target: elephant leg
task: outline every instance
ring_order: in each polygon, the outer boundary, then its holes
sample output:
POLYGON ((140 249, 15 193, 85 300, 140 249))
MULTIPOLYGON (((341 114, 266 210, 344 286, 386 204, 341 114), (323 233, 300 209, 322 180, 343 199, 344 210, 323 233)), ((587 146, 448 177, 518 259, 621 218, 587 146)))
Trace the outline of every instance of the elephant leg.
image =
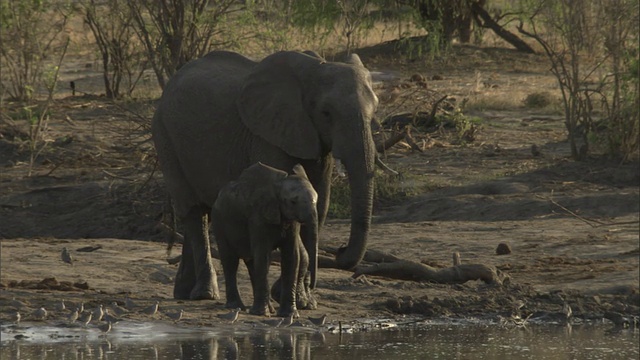
POLYGON ((174 288, 174 297, 178 299, 189 299, 193 300, 208 299, 218 299, 220 298, 215 270, 212 261, 210 253, 210 246, 208 234, 208 222, 207 218, 208 210, 206 207, 197 207, 192 209, 184 219, 185 237, 183 249, 183 255, 176 279, 176 284, 174 288))
POLYGON ((191 291, 194 287, 196 283, 195 268, 194 269, 193 252, 191 242, 188 237, 185 237, 184 243, 182 249, 182 256, 175 279, 174 290, 174 299, 187 300, 190 298, 191 291))
POLYGON ((310 260, 305 248, 301 244, 298 248, 300 261, 299 270, 297 278, 296 295, 297 307, 300 309, 312 310, 317 308, 317 302, 312 293, 310 271, 307 270, 309 266, 310 260))
MULTIPOLYGON (((254 266, 254 262, 251 260, 245 260, 245 264, 249 273, 249 276, 251 281, 252 289, 254 289, 255 285, 254 281, 256 280, 254 266)), ((275 313, 275 309, 272 304, 271 300, 269 298, 268 303, 268 309, 267 314, 271 314, 275 313)), ((279 300, 279 295, 278 297, 274 297, 272 293, 272 298, 275 299, 279 300)))
POLYGON ((225 287, 226 301, 225 306, 226 308, 235 309, 239 308, 245 310, 246 308, 239 293, 237 285, 237 274, 239 262, 239 258, 231 252, 231 250, 222 239, 218 239, 218 245, 221 263, 222 264, 225 281, 225 287))
MULTIPOLYGON (((280 247, 281 255, 280 297, 279 302, 280 306, 277 313, 278 316, 286 317, 292 314, 297 318, 296 295, 296 284, 298 280, 298 270, 300 266, 300 252, 299 247, 302 245, 295 239, 299 236, 297 234, 290 234, 289 239, 280 247)), ((304 265, 305 270, 308 265, 304 265)))
MULTIPOLYGON (((264 246, 256 246, 253 250, 253 276, 250 272, 251 280, 251 284, 253 288, 253 306, 249 309, 249 313, 255 315, 269 315, 269 266, 271 262, 271 252, 267 250, 264 246)), ((252 245, 257 243, 263 239, 252 240, 252 245)))

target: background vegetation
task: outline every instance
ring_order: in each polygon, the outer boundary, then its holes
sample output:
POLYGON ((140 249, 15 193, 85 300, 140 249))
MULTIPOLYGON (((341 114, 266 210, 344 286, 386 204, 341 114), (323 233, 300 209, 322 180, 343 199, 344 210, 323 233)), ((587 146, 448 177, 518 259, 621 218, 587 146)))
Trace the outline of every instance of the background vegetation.
POLYGON ((45 145, 40 135, 44 128, 47 106, 42 104, 43 98, 51 102, 57 83, 58 63, 63 64, 68 48, 91 47, 103 73, 105 96, 114 99, 129 99, 146 71, 153 74, 160 89, 184 63, 215 49, 232 49, 257 57, 282 49, 312 49, 327 57, 350 52, 365 44, 393 37, 397 46, 412 47, 411 57, 427 63, 446 53, 455 42, 482 45, 489 29, 505 46, 527 52, 538 51, 547 55, 551 71, 557 77, 573 158, 582 159, 595 149, 614 157, 626 160, 638 155, 640 129, 638 116, 639 100, 638 2, 631 0, 343 0, 145 0, 135 1, 113 0, 0 0, 1 77, 0 98, 4 101, 20 102, 25 110, 19 117, 33 126, 32 148, 35 154, 45 145), (87 44, 79 44, 70 32, 70 23, 80 22, 91 35, 87 44))

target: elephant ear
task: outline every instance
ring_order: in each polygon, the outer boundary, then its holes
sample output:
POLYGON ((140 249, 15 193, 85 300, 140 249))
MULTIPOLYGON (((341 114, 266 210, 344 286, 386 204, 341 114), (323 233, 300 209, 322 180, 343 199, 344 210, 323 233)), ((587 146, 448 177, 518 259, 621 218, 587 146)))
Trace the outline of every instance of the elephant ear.
POLYGON ((318 158, 321 153, 321 145, 318 133, 304 107, 303 102, 303 86, 312 86, 305 84, 304 78, 313 72, 318 70, 317 66, 323 62, 321 59, 297 52, 278 52, 262 60, 247 77, 236 103, 241 119, 251 132, 261 137, 270 143, 280 148, 293 157, 308 159, 318 158))
MULTIPOLYGON (((260 202, 257 207, 257 211, 266 223, 273 224, 280 224, 282 220, 281 216, 280 205, 277 199, 270 199, 272 200, 260 202)), ((275 194, 265 192, 265 197, 270 197, 275 196, 275 194)))
POLYGON ((276 186, 281 180, 286 178, 289 175, 285 172, 258 162, 252 165, 243 171, 237 181, 242 183, 250 193, 245 194, 248 198, 249 212, 257 215, 269 224, 279 224, 281 221, 279 201, 277 195, 276 186))

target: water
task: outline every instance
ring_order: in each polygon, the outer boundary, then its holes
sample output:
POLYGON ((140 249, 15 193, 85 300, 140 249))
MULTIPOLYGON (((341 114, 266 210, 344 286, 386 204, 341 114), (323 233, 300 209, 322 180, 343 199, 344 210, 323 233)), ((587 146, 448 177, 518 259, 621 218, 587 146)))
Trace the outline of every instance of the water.
POLYGON ((639 359, 640 331, 631 329, 615 330, 605 326, 529 326, 525 328, 502 328, 497 325, 425 325, 340 334, 304 328, 264 329, 247 326, 239 327, 188 329, 165 324, 135 323, 120 323, 115 331, 104 336, 95 329, 63 329, 51 327, 31 327, 22 324, 19 333, 4 325, 0 350, 0 359, 206 359, 464 359, 639 359), (18 333, 26 337, 15 340, 18 333))

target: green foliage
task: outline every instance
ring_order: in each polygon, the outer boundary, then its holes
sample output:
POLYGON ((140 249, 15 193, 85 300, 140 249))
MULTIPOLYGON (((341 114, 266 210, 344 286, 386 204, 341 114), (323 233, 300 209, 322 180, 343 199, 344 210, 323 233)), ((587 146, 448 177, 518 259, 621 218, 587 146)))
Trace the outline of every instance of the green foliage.
POLYGON ((339 218, 343 219, 350 218, 351 214, 351 208, 350 204, 351 200, 350 195, 351 193, 347 179, 342 177, 334 177, 332 183, 328 216, 334 218, 339 218))
POLYGON ((248 41, 249 47, 255 46, 265 55, 281 50, 302 49, 312 49, 320 51, 324 48, 329 36, 333 31, 334 15, 337 8, 333 2, 325 4, 317 2, 298 1, 288 2, 269 0, 258 2, 248 3, 246 10, 236 15, 235 19, 240 26, 251 28, 254 32, 248 41))
MULTIPOLYGON (((423 186, 410 185, 417 182, 414 175, 406 175, 401 171, 403 175, 399 176, 376 171, 374 186, 374 211, 389 206, 398 204, 410 197, 415 196, 427 188, 423 186)), ((351 202, 348 178, 344 177, 334 177, 332 182, 330 203, 328 216, 334 218, 346 219, 351 217, 351 202)))
POLYGON ((235 0, 201 0, 183 1, 161 0, 139 0, 127 2, 132 15, 136 33, 146 52, 147 58, 156 75, 159 84, 162 89, 168 80, 178 69, 191 60, 198 58, 219 47, 230 47, 238 36, 229 30, 234 27, 226 23, 231 14, 236 12, 235 0))
POLYGON ((450 112, 444 112, 436 115, 436 124, 442 128, 456 128, 454 133, 455 139, 453 142, 460 144, 470 143, 474 141, 482 119, 478 117, 470 117, 464 114, 461 108, 457 108, 450 112))
POLYGON ((556 101, 552 94, 546 91, 536 92, 527 95, 524 101, 524 106, 528 108, 534 109, 538 109, 547 107, 551 105, 556 101))
POLYGON ((60 38, 69 17, 69 3, 62 1, 45 0, 29 1, 3 1, 0 5, 0 53, 2 73, 2 88, 11 98, 21 101, 28 101, 32 99, 43 75, 45 62, 56 55, 60 50, 60 38))
POLYGON ((307 1, 293 1, 290 10, 292 25, 293 25, 299 28, 316 29, 320 27, 325 28, 332 28, 334 24, 338 21, 340 14, 340 9, 338 2, 329 0, 311 0, 307 1))
POLYGON ((552 2, 541 0, 522 0, 523 12, 530 16, 522 18, 527 26, 519 25, 519 31, 534 39, 543 49, 551 64, 551 70, 557 80, 561 92, 572 157, 578 161, 589 155, 590 145, 600 145, 602 134, 607 134, 610 154, 627 158, 638 151, 638 87, 624 77, 634 73, 633 61, 627 61, 626 54, 632 54, 631 59, 637 59, 639 3, 633 0, 592 1, 588 0, 561 0, 552 2), (600 121, 596 112, 597 104, 602 104, 604 118, 600 121))

